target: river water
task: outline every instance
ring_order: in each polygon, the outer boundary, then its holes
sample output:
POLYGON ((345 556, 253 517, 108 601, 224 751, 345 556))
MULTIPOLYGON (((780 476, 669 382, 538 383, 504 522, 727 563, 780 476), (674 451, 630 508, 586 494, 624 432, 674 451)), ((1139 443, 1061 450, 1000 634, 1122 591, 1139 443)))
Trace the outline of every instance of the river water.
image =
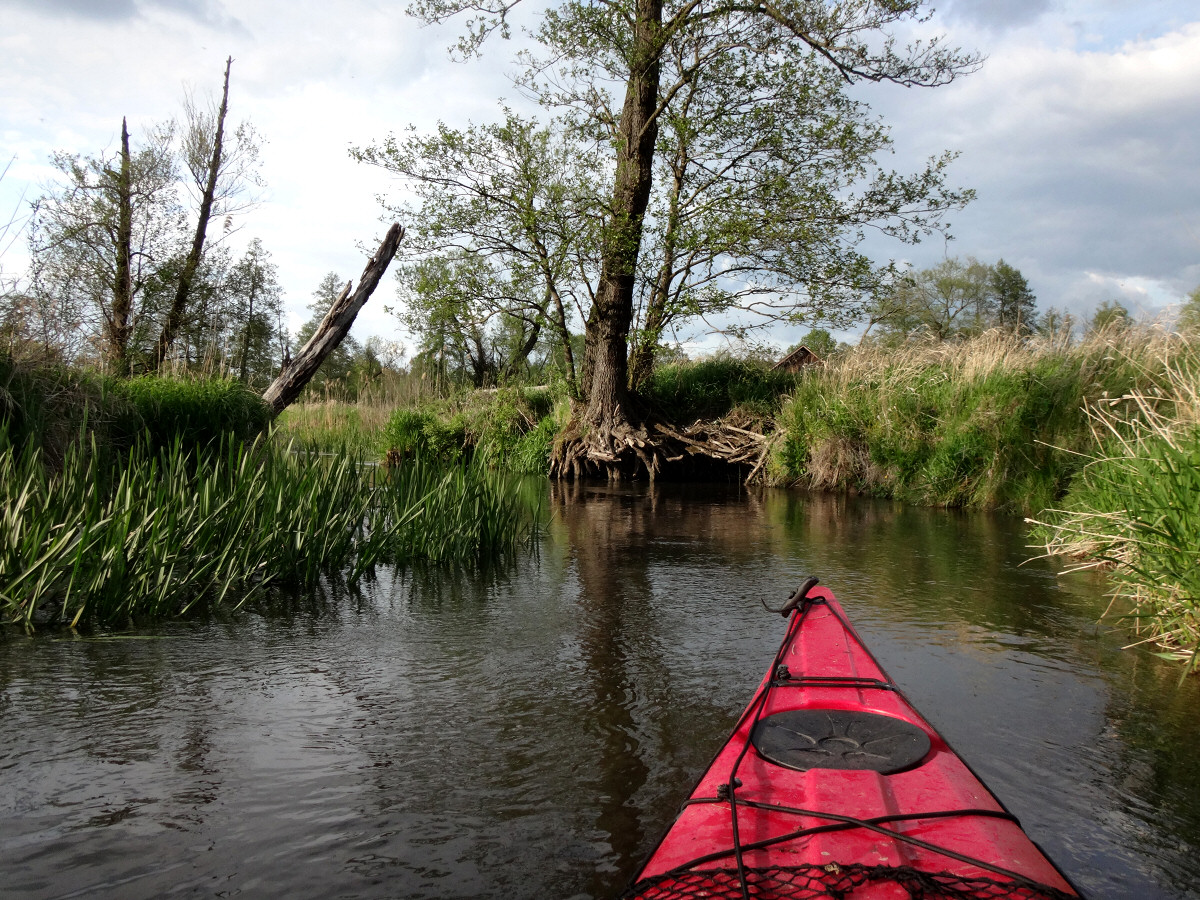
POLYGON ((620 892, 748 701, 784 631, 781 617, 763 612, 760 598, 777 605, 810 572, 832 588, 882 664, 1073 880, 1092 897, 1181 898, 1200 894, 1200 678, 1177 687, 1178 669, 1138 650, 1120 651, 1124 636, 1099 625, 1103 585, 1087 575, 1059 579, 1048 563, 1020 564, 1030 555, 1021 521, 1009 517, 907 508, 887 503, 712 486, 547 488, 548 523, 535 554, 488 573, 383 573, 357 593, 337 592, 203 622, 173 623, 124 635, 5 634, 0 640, 0 894, 7 898, 285 897, 296 898, 609 898, 620 892))

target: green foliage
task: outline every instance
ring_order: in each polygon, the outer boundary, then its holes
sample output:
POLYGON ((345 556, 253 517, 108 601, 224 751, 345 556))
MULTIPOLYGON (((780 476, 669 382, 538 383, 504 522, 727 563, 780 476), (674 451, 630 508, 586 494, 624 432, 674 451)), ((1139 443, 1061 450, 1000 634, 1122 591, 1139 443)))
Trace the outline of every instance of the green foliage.
POLYGON ((1181 307, 1177 321, 1176 326, 1181 332, 1193 336, 1200 335, 1200 287, 1196 287, 1188 296, 1187 300, 1181 307))
POLYGON ((166 447, 178 440, 186 447, 217 444, 227 436, 240 441, 252 440, 270 425, 270 412, 258 395, 231 379, 183 379, 164 376, 147 376, 124 380, 82 369, 50 363, 35 363, 0 354, 0 422, 13 446, 38 448, 43 460, 54 466, 63 459, 69 446, 83 439, 103 455, 120 454, 130 449, 140 437, 155 447, 166 447))
POLYGON ((1001 259, 992 267, 990 285, 995 302, 996 325, 1008 331, 1025 335, 1029 335, 1038 330, 1038 316, 1036 310, 1036 298, 1023 275, 1016 269, 1001 259))
POLYGON ((949 258, 930 268, 910 273, 897 281, 890 289, 877 295, 870 305, 869 316, 871 325, 879 325, 883 334, 896 341, 920 333, 939 340, 975 336, 990 328, 1000 328, 1010 333, 1030 335, 1037 324, 1036 299, 1021 273, 1001 260, 994 265, 986 265, 970 257, 964 262, 957 258, 949 258))
POLYGON ((443 124, 431 135, 390 136, 378 146, 351 151, 356 158, 403 178, 420 206, 387 204, 390 214, 415 224, 396 267, 402 305, 394 310, 409 331, 418 337, 425 360, 443 375, 479 387, 505 383, 523 376, 535 363, 535 355, 559 366, 572 390, 576 372, 569 362, 571 311, 585 306, 597 242, 597 174, 603 167, 594 149, 568 138, 561 121, 545 127, 505 109, 504 122, 452 129, 443 124))
POLYGON ((85 429, 96 435, 99 444, 104 447, 128 447, 141 428, 141 419, 137 409, 120 394, 113 378, 51 362, 30 362, 0 352, 0 428, 7 430, 8 440, 19 449, 28 446, 41 448, 44 458, 53 465, 61 460, 70 444, 78 440, 85 429))
POLYGON ((1054 344, 1033 347, 1019 338, 991 334, 963 344, 906 345, 897 350, 860 349, 831 366, 807 371, 778 418, 783 437, 772 464, 773 477, 820 489, 861 491, 926 504, 1039 511, 1061 496, 1082 463, 1079 454, 1094 445, 1084 405, 1103 396, 1121 396, 1145 381, 1156 350, 1149 335, 1121 349, 1099 340, 1069 350, 1054 344))
MULTIPOLYGON (((933 157, 909 174, 880 163, 892 150, 888 129, 848 87, 868 80, 935 87, 976 68, 980 59, 937 40, 905 47, 891 37, 894 27, 926 15, 921 0, 795 4, 780 10, 729 2, 674 7, 620 0, 601 4, 567 2, 546 7, 531 35, 540 46, 523 54, 520 87, 558 117, 543 131, 508 114, 506 123, 386 142, 356 155, 402 176, 422 202, 421 215, 404 218, 432 222, 424 251, 441 255, 432 266, 407 276, 417 325, 441 328, 426 349, 452 348, 463 362, 481 370, 486 359, 484 325, 495 321, 492 310, 473 308, 473 301, 497 297, 518 322, 557 330, 567 370, 571 370, 566 310, 578 308, 590 347, 632 347, 629 385, 640 391, 669 330, 690 319, 742 309, 772 321, 852 321, 892 268, 876 266, 861 246, 871 230, 911 243, 944 229, 945 216, 974 196, 947 183, 952 152, 933 157), (439 315, 419 314, 431 301, 439 315)), ((419 0, 412 9, 431 22, 471 11, 461 48, 472 52, 493 28, 507 33, 507 6, 463 0, 419 0)), ((608 390, 608 409, 623 409, 628 384, 602 377, 582 391, 608 390)))
POLYGON ((552 394, 547 390, 507 388, 469 393, 460 401, 417 409, 408 408, 395 410, 382 432, 381 451, 395 451, 403 457, 429 458, 452 461, 468 458, 486 468, 523 474, 543 474, 547 471, 549 449, 561 426, 552 394))
POLYGON ((399 409, 393 414, 384 429, 382 436, 383 450, 396 450, 403 456, 425 458, 453 462, 462 458, 465 445, 466 429, 461 417, 456 416, 443 420, 430 410, 399 409))
POLYGON ((1114 300, 1107 300, 1101 302, 1089 320, 1089 331, 1100 332, 1106 329, 1121 330, 1131 326, 1132 320, 1128 308, 1118 301, 1114 300))
POLYGON ((803 345, 818 356, 822 361, 840 352, 844 345, 840 345, 827 329, 818 328, 809 330, 798 343, 788 348, 786 352, 790 354, 803 345))
POLYGON ((239 382, 229 379, 183 379, 155 376, 145 376, 114 384, 115 391, 135 408, 140 416, 146 436, 153 447, 167 447, 179 440, 184 447, 205 446, 220 443, 226 435, 240 441, 251 440, 266 429, 271 420, 270 410, 258 395, 239 382))
POLYGON ((1061 508, 1045 511, 1033 535, 1045 544, 1047 552, 1083 560, 1075 568, 1104 567, 1114 585, 1114 595, 1124 599, 1133 611, 1128 617, 1138 631, 1144 631, 1171 656, 1189 661, 1189 669, 1196 665, 1200 648, 1200 568, 1197 564, 1197 549, 1200 545, 1200 394, 1199 359, 1194 351, 1169 365, 1158 391, 1133 393, 1118 404, 1092 404, 1091 411, 1098 434, 1104 437, 1103 446, 1089 454, 1089 463, 1072 485, 1061 508))
POLYGON ((18 451, 0 428, 0 615, 13 622, 120 625, 136 620, 185 614, 197 606, 239 605, 274 584, 311 588, 323 577, 344 575, 352 584, 379 563, 401 564, 417 560, 464 563, 513 552, 532 531, 535 513, 503 478, 475 468, 442 468, 418 461, 389 470, 366 464, 351 453, 315 459, 270 442, 251 447, 229 439, 200 451, 185 450, 179 440, 161 449, 140 442, 120 466, 108 467, 80 444, 72 445, 56 473, 47 470, 35 446, 18 451))
POLYGON ((644 397, 672 421, 687 423, 699 419, 720 418, 738 407, 755 416, 770 417, 778 411, 783 398, 797 384, 797 376, 786 372, 771 370, 769 364, 764 361, 727 355, 719 355, 705 360, 668 365, 656 370, 644 389, 644 397))

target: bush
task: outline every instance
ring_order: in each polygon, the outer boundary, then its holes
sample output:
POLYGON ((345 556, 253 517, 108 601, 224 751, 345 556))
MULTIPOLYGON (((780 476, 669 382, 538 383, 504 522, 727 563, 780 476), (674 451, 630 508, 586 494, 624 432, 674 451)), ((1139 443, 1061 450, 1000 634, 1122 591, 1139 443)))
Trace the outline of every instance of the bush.
POLYGON ((239 382, 231 379, 182 379, 159 376, 146 376, 115 383, 115 390, 136 409, 141 419, 144 432, 152 447, 170 447, 177 439, 186 447, 203 447, 215 445, 227 436, 239 441, 251 440, 266 429, 271 421, 270 409, 258 395, 239 382))
POLYGON ((435 407, 396 410, 382 431, 382 452, 395 451, 403 457, 419 456, 448 462, 468 458, 483 467, 525 474, 544 474, 548 469, 549 449, 560 427, 555 411, 555 397, 545 389, 504 389, 475 392, 458 401, 435 407))
POLYGON ((451 462, 459 459, 464 455, 465 426, 459 417, 453 417, 446 421, 440 420, 431 410, 400 409, 393 413, 383 431, 381 438, 383 452, 394 451, 405 457, 421 457, 451 462))
POLYGON ((773 371, 765 361, 721 355, 704 360, 667 365, 655 370, 644 389, 644 398, 667 414, 670 420, 683 424, 702 419, 720 418, 738 408, 756 416, 770 417, 778 413, 783 399, 796 386, 797 376, 787 372, 773 371))

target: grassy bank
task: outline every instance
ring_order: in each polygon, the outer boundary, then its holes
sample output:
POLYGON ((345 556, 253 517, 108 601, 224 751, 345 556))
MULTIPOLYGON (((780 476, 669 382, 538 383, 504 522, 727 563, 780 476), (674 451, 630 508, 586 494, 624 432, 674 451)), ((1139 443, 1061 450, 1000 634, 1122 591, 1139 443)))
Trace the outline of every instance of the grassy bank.
POLYGON ((997 332, 967 342, 908 344, 896 349, 857 348, 822 368, 809 370, 779 415, 780 439, 772 470, 774 480, 821 490, 850 490, 922 504, 1000 509, 1031 514, 1053 504, 1065 491, 1095 442, 1085 408, 1099 400, 1153 387, 1163 380, 1165 334, 1132 329, 1097 335, 1077 345, 1051 341, 1023 342, 997 332))
POLYGON ((190 378, 148 377, 120 379, 92 371, 43 362, 20 361, 0 352, 0 426, 5 429, 8 443, 17 448, 36 447, 43 461, 55 466, 84 433, 102 454, 121 454, 140 442, 162 448, 179 439, 186 445, 211 445, 231 436, 243 441, 253 439, 268 427, 271 415, 259 396, 235 380, 223 378, 190 378))
POLYGON ((776 480, 820 490, 851 490, 924 504, 1004 509, 1029 515, 1046 553, 1069 560, 1067 571, 1100 567, 1110 576, 1118 614, 1166 655, 1196 663, 1200 637, 1200 348, 1193 340, 1154 329, 1127 328, 1094 335, 1081 343, 1019 342, 994 333, 965 343, 910 345, 894 350, 858 349, 807 373, 781 411, 773 475, 776 480))
POLYGON ((1195 668, 1200 648, 1200 348, 1181 343, 1162 359, 1160 383, 1113 400, 1093 402, 1086 409, 1097 444, 1061 504, 1040 514, 1034 521, 1034 537, 1044 542, 1047 553, 1073 559, 1075 569, 1104 568, 1114 586, 1113 594, 1123 617, 1145 641, 1157 644, 1164 655, 1187 661, 1189 670, 1195 668))
POLYGON ((284 412, 277 425, 276 439, 294 441, 308 448, 327 451, 348 446, 382 461, 391 452, 393 459, 422 458, 458 465, 468 461, 485 468, 516 474, 546 474, 551 443, 569 415, 569 402, 545 388, 513 387, 480 391, 463 391, 441 399, 426 399, 418 406, 397 407, 371 403, 353 404, 330 402, 295 405, 284 412))
POLYGON ((438 562, 470 562, 511 552, 531 535, 535 512, 502 477, 474 467, 443 467, 415 461, 393 471, 367 464, 352 452, 319 459, 269 440, 251 445, 230 438, 215 446, 187 449, 178 441, 164 449, 138 443, 119 465, 109 465, 92 444, 71 444, 59 465, 48 467, 35 446, 18 451, 0 431, 0 612, 7 621, 32 624, 123 625, 132 621, 184 614, 195 607, 237 606, 273 584, 310 588, 322 577, 343 577, 354 583, 378 563, 401 564, 420 559, 438 562))

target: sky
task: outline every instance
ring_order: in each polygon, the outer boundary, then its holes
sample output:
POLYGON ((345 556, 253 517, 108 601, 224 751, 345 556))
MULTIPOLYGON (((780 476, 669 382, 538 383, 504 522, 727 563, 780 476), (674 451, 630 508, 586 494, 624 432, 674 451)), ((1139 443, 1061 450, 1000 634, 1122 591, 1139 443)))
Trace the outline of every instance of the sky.
MULTIPOLYGON (((264 139, 261 171, 268 185, 232 241, 260 238, 278 267, 293 330, 307 318, 311 294, 327 271, 355 281, 386 227, 377 197, 398 188, 386 173, 352 161, 348 148, 369 145, 411 125, 429 131, 439 120, 456 127, 499 119, 501 100, 532 113, 511 83, 519 40, 489 42, 481 58, 455 62, 447 52, 461 25, 427 27, 404 15, 404 0, 0 0, 0 169, 12 162, 0 185, 0 225, 41 193, 55 174, 48 159, 56 149, 91 155, 115 150, 124 116, 135 139, 155 124, 180 115, 184 93, 217 94, 226 56, 233 56, 229 120, 250 120, 264 139)), ((1101 301, 1118 300, 1136 313, 1158 315, 1200 284, 1200 5, 1193 0, 944 0, 914 35, 942 33, 950 43, 985 55, 981 71, 934 90, 870 84, 854 89, 891 127, 896 154, 881 162, 904 172, 946 149, 958 152, 950 182, 977 190, 978 200, 952 217, 952 240, 929 239, 915 247, 873 239, 867 249, 878 262, 895 259, 923 269, 949 256, 1005 261, 1023 271, 1043 310, 1052 306, 1085 318, 1101 301)), ((383 307, 395 301, 390 277, 363 310, 352 334, 406 340, 383 307)), ((0 261, 6 274, 24 268, 24 244, 10 236, 0 261)), ((782 347, 797 339, 796 329, 779 329, 768 337, 782 347)), ((516 24, 534 22, 536 3, 517 11, 516 24)))

